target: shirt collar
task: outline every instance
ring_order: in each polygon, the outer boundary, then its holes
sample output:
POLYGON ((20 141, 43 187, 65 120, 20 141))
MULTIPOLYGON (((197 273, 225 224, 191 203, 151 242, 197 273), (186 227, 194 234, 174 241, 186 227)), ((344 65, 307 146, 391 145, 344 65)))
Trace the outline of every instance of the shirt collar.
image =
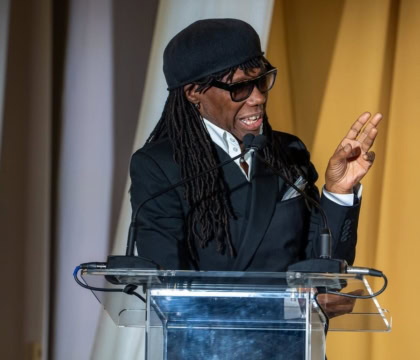
MULTIPOLYGON (((234 157, 240 154, 241 151, 239 142, 232 134, 214 124, 203 117, 203 121, 210 136, 212 141, 227 153, 230 157, 234 157)), ((240 165, 240 159, 236 159, 235 162, 238 166, 249 182, 253 163, 252 151, 248 151, 243 158, 247 162, 248 166, 248 173, 245 173, 244 169, 240 165)), ((260 134, 262 134, 262 125, 260 129, 260 134)))
MULTIPOLYGON (((223 149, 225 151, 229 153, 229 141, 239 147, 239 143, 235 137, 230 133, 204 118, 203 117, 203 122, 213 142, 223 149)), ((263 132, 263 125, 261 125, 260 130, 260 134, 264 133, 263 132)))
POLYGON ((225 130, 219 127, 208 120, 204 118, 203 119, 204 123, 207 130, 213 142, 223 149, 227 153, 229 148, 228 141, 228 135, 230 139, 230 140, 234 139, 237 145, 239 146, 239 144, 232 134, 229 133, 225 130))

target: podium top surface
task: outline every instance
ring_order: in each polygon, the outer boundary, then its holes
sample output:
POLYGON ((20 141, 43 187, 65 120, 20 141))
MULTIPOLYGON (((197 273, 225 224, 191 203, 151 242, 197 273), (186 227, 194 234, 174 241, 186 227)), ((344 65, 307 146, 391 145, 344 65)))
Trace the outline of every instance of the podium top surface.
POLYGON ((359 282, 361 279, 360 275, 352 274, 336 274, 289 272, 249 272, 227 271, 195 271, 173 270, 135 269, 122 269, 91 269, 83 270, 82 274, 85 278, 92 276, 104 276, 111 283, 115 285, 123 285, 132 284, 136 285, 159 286, 176 283, 179 285, 187 283, 190 286, 198 286, 202 287, 219 285, 248 286, 246 285, 259 286, 276 287, 280 288, 291 287, 323 287, 335 289, 340 289, 348 282, 354 281, 359 282))
MULTIPOLYGON (((368 282, 368 278, 362 275, 288 272, 244 272, 210 271, 157 270, 149 269, 121 269, 89 269, 81 271, 83 279, 88 285, 98 288, 114 288, 123 290, 127 284, 138 286, 137 292, 145 291, 156 299, 171 299, 179 305, 185 303, 187 298, 194 298, 198 301, 204 301, 199 299, 208 298, 212 301, 241 301, 246 298, 247 304, 264 302, 258 299, 293 299, 305 298, 309 299, 317 294, 327 290, 347 294, 372 295, 374 291, 368 282)), ((376 298, 354 300, 352 312, 330 319, 330 331, 390 331, 392 320, 387 310, 381 308, 376 298)), ((121 326, 139 326, 145 316, 145 304, 135 297, 122 293, 106 293, 94 291, 96 297, 117 324, 121 326)), ((335 296, 327 295, 326 301, 327 307, 336 305, 340 306, 340 299, 335 296)), ((377 282, 374 287, 379 287, 377 282)))

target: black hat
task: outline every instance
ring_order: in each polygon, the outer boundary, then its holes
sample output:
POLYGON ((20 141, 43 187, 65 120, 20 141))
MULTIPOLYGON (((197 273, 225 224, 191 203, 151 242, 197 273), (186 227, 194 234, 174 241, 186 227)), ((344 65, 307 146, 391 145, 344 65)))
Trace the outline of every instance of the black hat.
POLYGON ((190 25, 175 36, 168 44, 164 52, 164 60, 163 69, 168 87, 168 91, 200 79, 206 76, 241 64, 256 57, 262 56, 264 54, 261 50, 260 38, 252 26, 242 20, 234 19, 207 19, 197 21, 190 25))

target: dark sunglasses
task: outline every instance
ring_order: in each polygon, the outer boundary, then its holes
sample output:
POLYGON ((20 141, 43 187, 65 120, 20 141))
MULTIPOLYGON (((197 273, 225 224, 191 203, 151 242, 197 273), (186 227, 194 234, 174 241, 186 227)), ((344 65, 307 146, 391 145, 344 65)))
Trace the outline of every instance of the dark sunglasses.
POLYGON ((229 84, 215 80, 212 81, 210 85, 230 92, 231 99, 235 102, 240 102, 246 100, 251 94, 255 86, 257 86, 258 90, 263 94, 269 91, 273 86, 276 78, 277 70, 278 69, 274 68, 257 77, 253 79, 241 81, 229 84))

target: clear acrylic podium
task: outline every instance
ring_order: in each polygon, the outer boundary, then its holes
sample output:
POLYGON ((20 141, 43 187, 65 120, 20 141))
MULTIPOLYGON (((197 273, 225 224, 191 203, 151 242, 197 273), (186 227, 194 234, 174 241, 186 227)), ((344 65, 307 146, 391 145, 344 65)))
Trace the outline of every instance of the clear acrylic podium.
MULTIPOLYGON (((328 326, 328 331, 389 331, 391 327, 391 318, 388 312, 380 307, 376 298, 355 300, 352 309, 347 313, 328 319, 328 311, 323 311, 314 299, 317 293, 323 293, 326 289, 347 293, 357 290, 365 295, 374 294, 365 276, 349 274, 323 274, 290 272, 286 273, 248 272, 205 272, 158 270, 103 269, 103 270, 82 270, 83 280, 90 286, 122 289, 129 284, 138 285, 137 292, 145 296, 146 304, 136 296, 115 292, 93 292, 117 326, 145 327, 146 360, 233 360, 249 358, 256 360, 278 359, 299 360, 325 360, 325 334, 328 326)), ((341 304, 330 305, 339 309, 341 304)))

